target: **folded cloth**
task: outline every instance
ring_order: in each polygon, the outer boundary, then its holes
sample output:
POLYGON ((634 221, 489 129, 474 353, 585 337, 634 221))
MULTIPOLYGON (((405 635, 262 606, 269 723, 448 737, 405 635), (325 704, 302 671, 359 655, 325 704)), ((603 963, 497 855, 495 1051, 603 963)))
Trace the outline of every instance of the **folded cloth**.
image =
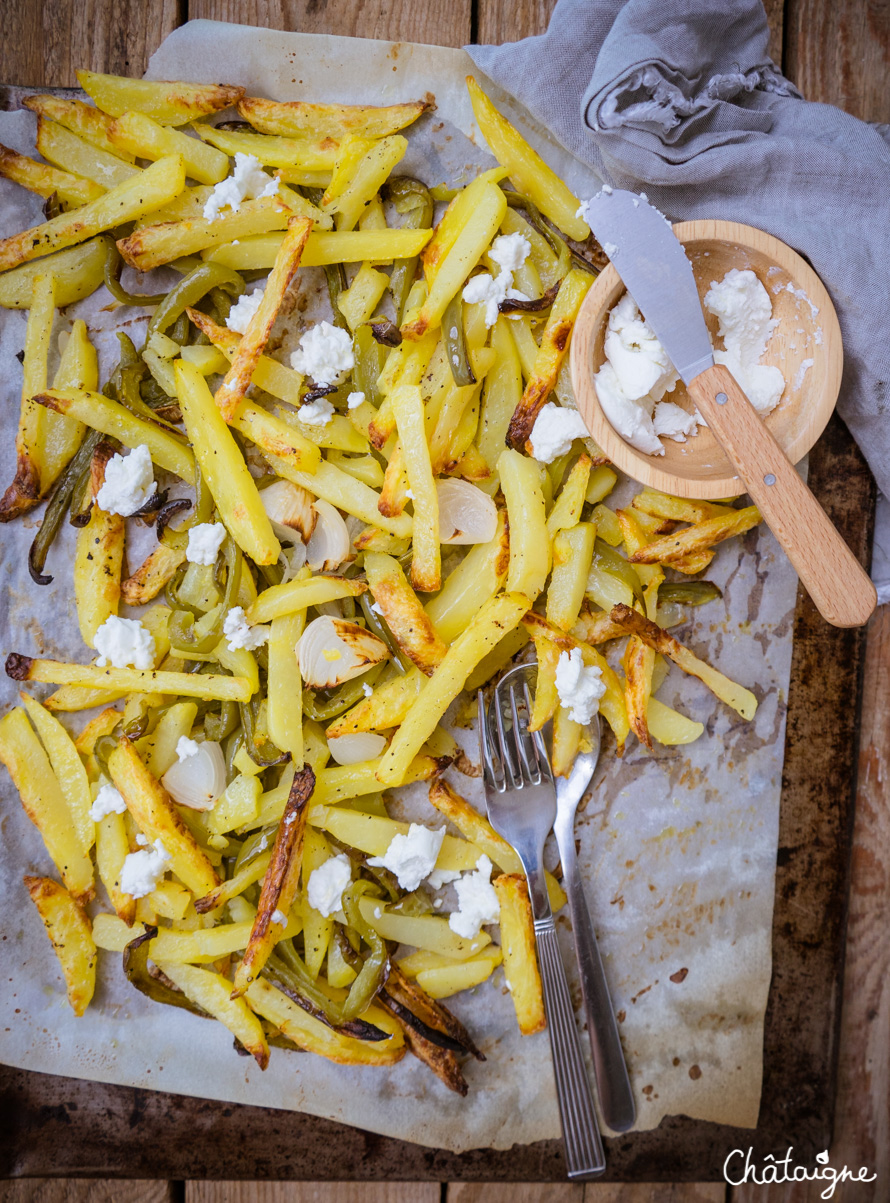
POLYGON ((673 220, 719 218, 746 223, 770 232, 807 257, 827 287, 838 312, 844 344, 844 371, 838 409, 865 455, 883 493, 890 496, 890 341, 886 333, 890 237, 886 200, 890 192, 890 127, 865 123, 831 106, 804 101, 767 55, 768 24, 758 0, 558 0, 546 33, 511 45, 466 47, 482 71, 515 97, 577 157, 587 162, 606 183, 623 188, 644 188, 650 200, 673 220))

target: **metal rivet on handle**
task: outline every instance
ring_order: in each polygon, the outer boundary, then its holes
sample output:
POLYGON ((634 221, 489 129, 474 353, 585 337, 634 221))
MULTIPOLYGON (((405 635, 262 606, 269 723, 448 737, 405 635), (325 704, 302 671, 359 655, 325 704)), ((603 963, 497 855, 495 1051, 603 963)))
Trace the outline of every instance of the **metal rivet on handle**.
POLYGON ((716 395, 715 400, 717 404, 721 405, 725 405, 728 399, 726 393, 721 392, 716 395))
POLYGON ((764 476, 764 483, 768 486, 773 486, 776 482, 776 478, 774 474, 769 473, 764 476))

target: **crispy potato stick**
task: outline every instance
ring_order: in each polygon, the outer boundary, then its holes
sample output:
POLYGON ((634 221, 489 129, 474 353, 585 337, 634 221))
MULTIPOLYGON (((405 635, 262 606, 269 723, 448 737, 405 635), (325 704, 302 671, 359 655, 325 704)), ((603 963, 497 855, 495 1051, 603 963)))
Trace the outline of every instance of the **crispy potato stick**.
POLYGON ((226 210, 212 220, 201 217, 144 226, 116 243, 122 256, 129 265, 141 271, 147 271, 184 256, 238 239, 275 230, 285 230, 293 212, 293 208, 278 196, 268 196, 242 202, 238 211, 226 210))
POLYGON ((231 899, 236 898, 252 885, 264 876, 271 860, 271 851, 259 855, 242 866, 234 875, 208 894, 196 900, 195 909, 201 915, 217 909, 231 899))
POLYGON ((408 498, 408 483, 401 441, 396 441, 385 472, 378 507, 380 513, 388 517, 400 515, 404 511, 408 498))
MULTIPOLYGON (((253 381, 261 388, 295 407, 302 404, 301 389, 303 377, 299 373, 269 357, 261 355, 254 370, 253 381)), ((219 348, 230 361, 236 356, 242 337, 236 332, 218 324, 210 317, 190 307, 187 312, 190 319, 215 347, 219 348)), ((307 448, 312 451, 308 443, 307 448)))
POLYGON ((651 516, 683 522, 700 523, 710 518, 727 516, 734 512, 731 507, 710 502, 676 497, 646 487, 633 498, 632 505, 634 509, 651 516))
POLYGON ((79 70, 76 74, 80 85, 100 110, 116 118, 131 110, 146 113, 162 124, 179 126, 235 105, 244 94, 244 88, 226 85, 198 84, 175 81, 149 81, 79 70))
POLYGON ((99 393, 70 388, 49 390, 35 395, 34 400, 53 412, 68 415, 113 438, 117 438, 127 447, 132 448, 144 443, 148 446, 153 461, 160 467, 175 474, 188 484, 194 484, 194 458, 188 446, 164 428, 134 415, 122 405, 99 393))
POLYGON ((136 606, 146 603, 156 597, 173 576, 180 565, 185 562, 186 554, 184 550, 176 550, 163 544, 159 543, 134 573, 121 583, 121 598, 127 605, 136 606))
POLYGON ((270 738, 277 748, 290 753, 292 763, 298 768, 303 765, 302 707, 294 702, 302 696, 302 683, 295 647, 305 628, 305 611, 273 618, 268 642, 267 719, 270 738))
POLYGON ((171 868, 185 885, 197 895, 204 895, 219 885, 219 879, 211 863, 188 829, 167 792, 145 766, 131 742, 124 737, 108 757, 108 767, 113 783, 122 795, 137 826, 151 843, 159 838, 171 858, 171 868))
POLYGON ((248 621, 252 623, 264 623, 285 615, 290 615, 308 608, 347 597, 356 597, 365 592, 368 586, 363 580, 345 577, 317 575, 308 579, 291 581, 284 584, 271 587, 262 592, 247 612, 248 621))
MULTIPOLYGON (((253 925, 253 919, 231 923, 222 923, 214 927, 192 930, 160 930, 152 942, 150 952, 151 958, 156 961, 167 961, 179 964, 191 963, 200 964, 210 964, 231 953, 242 951, 247 945, 253 925)), ((291 912, 286 927, 281 928, 281 939, 292 938, 300 932, 300 922, 298 916, 291 912)))
POLYGON ((0 500, 0 522, 9 521, 31 510, 50 484, 45 463, 45 443, 47 428, 45 412, 32 398, 46 389, 48 357, 55 315, 55 282, 53 276, 37 275, 33 281, 33 297, 26 327, 20 412, 16 440, 16 469, 14 479, 0 500))
POLYGON ((529 728, 532 732, 541 730, 553 717, 559 705, 559 700, 556 684, 555 673, 561 650, 549 639, 533 630, 533 637, 536 651, 537 669, 533 707, 529 728))
POLYGON ((407 513, 390 518, 380 514, 378 507, 379 494, 361 481, 323 459, 313 474, 296 470, 286 461, 274 455, 266 455, 269 463, 278 475, 305 489, 314 496, 327 501, 371 526, 379 527, 400 538, 408 538, 412 535, 413 521, 407 513))
POLYGON ((642 615, 622 605, 613 608, 611 618, 629 633, 638 635, 655 651, 671 659, 684 671, 699 678, 718 698, 737 711, 743 718, 751 719, 757 710, 757 700, 753 693, 734 682, 696 656, 666 631, 662 630, 642 615))
POLYGON ((333 187, 329 187, 322 203, 323 210, 337 213, 336 228, 345 231, 354 229, 366 207, 385 183, 394 168, 403 158, 408 147, 407 139, 397 134, 370 144, 349 175, 341 190, 335 195, 333 187))
POLYGON ((250 384, 258 361, 265 347, 285 295, 298 269, 302 252, 312 226, 311 219, 304 217, 291 218, 274 267, 267 281, 259 307, 250 319, 247 329, 240 341, 228 372, 219 387, 214 399, 226 422, 231 421, 250 384))
POLYGON ((108 129, 113 119, 98 109, 79 100, 46 94, 28 96, 21 102, 23 107, 48 120, 53 121, 105 152, 128 158, 127 154, 113 146, 108 136, 108 129))
POLYGON ((214 185, 226 177, 229 170, 228 156, 221 151, 174 129, 163 126, 144 113, 129 111, 117 118, 108 129, 108 135, 113 144, 126 152, 139 158, 154 161, 169 155, 181 155, 187 176, 203 184, 214 185))
POLYGON ((6 270, 85 240, 99 233, 137 218, 168 202, 182 190, 185 178, 183 161, 177 156, 170 156, 155 163, 137 176, 115 187, 98 199, 90 202, 70 214, 61 214, 38 226, 0 241, 0 270, 6 270))
POLYGON ((546 1027, 541 981, 537 963, 533 921, 525 877, 519 874, 502 874, 494 879, 494 887, 499 900, 502 949, 504 957, 504 971, 515 1010, 520 1032, 524 1036, 533 1035, 546 1027))
POLYGON ((369 586, 377 606, 382 610, 384 618, 399 645, 414 663, 426 676, 431 676, 447 651, 447 646, 438 636, 414 591, 409 584, 398 561, 390 556, 369 552, 365 554, 364 564, 369 586))
POLYGON ((36 276, 42 274, 52 275, 56 283, 56 303, 60 308, 72 304, 95 291, 103 281, 106 242, 101 237, 92 239, 82 244, 25 264, 13 270, 0 273, 0 308, 29 309, 32 303, 33 283, 36 276))
POLYGON ((508 593, 485 604, 467 629, 452 644, 433 676, 428 680, 414 708, 399 728, 381 760, 377 775, 379 782, 388 785, 400 784, 413 758, 433 731, 450 704, 463 688, 471 672, 485 655, 508 633, 520 623, 530 604, 526 596, 518 593, 508 593))
POLYGON ((140 936, 145 935, 145 926, 141 923, 128 926, 117 916, 105 912, 101 912, 94 916, 92 936, 97 947, 105 951, 122 953, 127 945, 140 936))
POLYGON ((215 403, 205 380, 193 365, 178 359, 174 364, 177 392, 187 432, 205 481, 215 501, 224 524, 242 550, 259 565, 274 564, 280 554, 280 546, 262 504, 259 493, 240 450, 215 403))
POLYGON ((174 920, 182 920, 191 905, 192 899, 191 893, 179 883, 172 880, 162 880, 147 897, 147 901, 157 915, 174 920))
MULTIPOLYGON (((94 391, 98 388, 98 359, 96 351, 90 342, 85 322, 79 319, 74 322, 61 356, 53 381, 54 389, 79 388, 94 391)), ((45 434, 44 463, 47 487, 56 480, 79 447, 86 428, 84 424, 72 418, 44 410, 45 434)))
POLYGON ((496 535, 489 543, 473 545, 457 568, 447 577, 441 590, 425 607, 427 615, 436 631, 445 643, 452 641, 466 627, 482 606, 503 587, 508 572, 510 544, 505 512, 501 509, 498 514, 498 525, 496 535))
POLYGON ((465 188, 458 191, 450 203, 438 225, 423 255, 424 274, 427 282, 431 285, 441 265, 452 249, 471 214, 491 184, 497 185, 507 174, 505 169, 498 167, 482 173, 465 188))
POLYGON ((586 452, 581 455, 573 466, 554 503, 547 518, 547 529, 552 539, 560 531, 572 528, 580 521, 582 509, 585 502, 592 461, 586 452))
POLYGON ((303 1009, 265 979, 259 978, 250 985, 247 991, 247 1000, 253 1010, 278 1028, 285 1036, 299 1047, 339 1064, 384 1066, 394 1064, 405 1055, 405 1045, 400 1027, 392 1017, 378 1005, 372 1005, 359 1017, 391 1033, 390 1039, 383 1041, 364 1041, 338 1033, 303 1009))
POLYGON ((94 993, 97 955, 89 920, 82 908, 66 889, 50 878, 25 875, 23 881, 36 907, 57 956, 65 978, 68 1001, 77 1016, 82 1016, 94 993))
POLYGON ((574 268, 563 280, 547 321, 536 356, 533 371, 527 383, 519 404, 510 421, 507 436, 508 443, 515 448, 523 448, 530 437, 536 418, 553 391, 564 359, 575 320, 582 303, 593 282, 593 276, 574 268))
POLYGON ((486 930, 481 930, 472 940, 461 937, 450 928, 446 918, 431 914, 413 916, 390 910, 378 899, 365 896, 359 900, 359 907, 364 920, 385 939, 436 952, 452 960, 461 961, 474 956, 491 943, 491 938, 486 930))
POLYGON ((77 750, 82 756, 88 756, 93 753, 97 740, 103 736, 110 734, 121 717, 121 712, 113 708, 107 708, 87 723, 74 742, 77 750))
POLYGON ((352 106, 332 104, 313 104, 301 101, 279 102, 259 98, 245 97, 238 102, 239 113, 252 125, 263 133, 300 138, 325 138, 342 139, 348 137, 383 138, 411 124, 427 111, 436 108, 431 98, 414 102, 389 106, 352 106))
POLYGON ((489 979, 494 971, 502 962, 502 954, 500 948, 492 945, 482 953, 468 961, 433 967, 419 972, 416 979, 416 984, 423 989, 435 1000, 440 1000, 476 986, 489 979))
POLYGON ((584 598, 595 545, 596 529, 594 523, 580 522, 571 528, 558 531, 553 540, 553 568, 547 592, 546 614, 548 620, 564 631, 570 630, 577 620, 584 598))
POLYGON ((74 595, 80 633, 87 646, 94 647, 95 632, 110 616, 118 614, 121 591, 121 573, 126 532, 126 521, 122 516, 104 511, 94 503, 88 523, 77 532, 73 578, 74 595))
POLYGON ((593 613, 583 608, 570 633, 576 640, 593 645, 605 642, 611 639, 623 636, 625 632, 615 623, 608 612, 593 613))
POLYGON ((260 1021, 246 1001, 239 997, 231 998, 230 993, 231 982, 220 974, 200 967, 162 960, 153 950, 152 958, 163 973, 192 1001, 226 1026, 255 1059, 261 1070, 265 1070, 269 1060, 269 1047, 260 1021))
POLYGON ((37 124, 36 149, 48 161, 60 169, 90 181, 101 189, 101 194, 140 175, 142 170, 134 165, 130 156, 116 151, 110 153, 91 144, 62 126, 39 116, 37 124))
POLYGON ((648 750, 652 751, 652 744, 648 726, 648 706, 651 694, 652 676, 655 660, 655 653, 638 635, 631 635, 624 656, 626 705, 630 726, 640 741, 648 750))
MULTIPOLYGON (((476 1047, 463 1025, 419 984, 411 981, 397 968, 392 968, 384 990, 380 996, 380 1003, 392 1011, 403 1030, 407 1045, 412 1054, 427 1065, 448 1088, 466 1097, 468 1086, 465 1080, 455 1051, 435 1042, 433 1033, 438 1032, 460 1048, 472 1053, 479 1060, 485 1059, 476 1047), (420 1024, 432 1031, 425 1032, 420 1024)), ((461 962, 449 962, 457 969, 461 962)))
POLYGON ((713 517, 649 543, 628 557, 633 564, 648 564, 663 563, 675 568, 677 560, 682 560, 708 550, 726 539, 746 532, 763 520, 757 506, 752 505, 739 510, 731 510, 728 515, 713 517))
POLYGON ((555 777, 569 777, 578 752, 584 727, 570 718, 568 710, 560 705, 553 718, 552 770, 555 777))
POLYGON ((348 287, 338 298, 337 307, 346 320, 350 330, 354 331, 365 322, 370 320, 389 284, 389 278, 385 273, 375 270, 369 262, 364 262, 348 287))
POLYGON ((0 143, 0 175, 43 197, 49 197, 55 194, 60 202, 69 208, 74 208, 101 197, 105 190, 91 181, 19 154, 0 143))
POLYGON ((503 191, 492 182, 486 182, 473 209, 466 214, 466 220, 451 247, 438 267, 429 294, 416 318, 405 323, 402 328, 403 337, 415 341, 421 338, 429 329, 438 325, 448 304, 459 290, 490 244, 500 225, 507 207, 503 191))
POLYGON ((405 1013, 409 1008, 404 1009, 390 998, 388 992, 384 991, 379 998, 380 1004, 390 1010, 402 1030, 408 1050, 431 1069, 434 1074, 451 1090, 465 1097, 469 1089, 462 1072, 458 1058, 455 1052, 436 1043, 421 1032, 417 1024, 410 1021, 405 1013))
POLYGON ((95 839, 95 825, 89 814, 92 801, 87 773, 75 744, 62 724, 35 699, 24 693, 20 693, 19 697, 46 751, 83 850, 88 855, 95 839))
POLYGON ((579 201, 543 160, 528 144, 510 122, 500 114, 472 76, 468 76, 466 81, 473 109, 478 125, 494 156, 506 169, 515 188, 526 195, 561 230, 574 239, 584 241, 590 232, 586 222, 577 215, 579 201))
POLYGON ((67 889, 81 902, 93 897, 93 867, 88 852, 84 850, 82 833, 75 826, 58 780, 52 770, 46 752, 28 722, 23 709, 13 708, 0 722, 0 760, 6 766, 19 793, 24 811, 39 831, 67 889))
MULTIPOLYGON (((324 829, 336 839, 370 856, 383 856, 396 835, 408 835, 409 823, 338 806, 313 804, 307 817, 311 827, 324 829)), ((474 869, 483 849, 454 836, 445 835, 436 863, 436 868, 448 871, 467 871, 474 869)))
POLYGON ((118 918, 130 928, 134 925, 136 914, 136 900, 129 894, 122 892, 120 888, 120 877, 123 864, 131 850, 123 815, 112 812, 96 824, 96 864, 100 880, 104 886, 118 918))
POLYGON ((308 882, 311 874, 333 855, 332 847, 318 829, 307 826, 305 830, 302 863, 302 891, 300 903, 303 924, 304 958, 308 970, 313 978, 318 978, 330 945, 334 927, 334 917, 325 917, 310 904, 308 897, 308 882))
POLYGON ((656 740, 665 745, 683 745, 693 742, 704 732, 704 725, 690 719, 667 706, 654 697, 650 697, 647 710, 647 722, 650 733, 656 740))
MULTIPOLYGON (((310 235, 302 259, 303 267, 366 261, 388 263, 396 259, 413 257, 420 253, 433 234, 431 229, 389 229, 383 230, 339 231, 333 232, 315 231, 310 235)), ((238 245, 227 244, 203 253, 202 257, 239 270, 272 268, 283 236, 277 233, 262 233, 253 237, 241 239, 238 245)))
POLYGON ((487 465, 494 471, 499 456, 504 447, 506 432, 512 415, 520 401, 522 390, 522 378, 519 359, 513 339, 509 329, 510 319, 505 315, 500 315, 492 331, 490 344, 496 353, 495 364, 485 377, 482 393, 482 405, 477 446, 487 465))
POLYGON ((337 143, 329 139, 314 136, 310 139, 270 136, 242 130, 221 130, 203 122, 193 126, 200 138, 232 156, 239 152, 253 155, 262 163, 268 166, 306 171, 331 171, 335 166, 339 150, 337 143))
POLYGON ((309 801, 315 786, 315 775, 311 767, 306 766, 294 774, 284 812, 277 831, 269 867, 264 878, 256 915, 244 956, 236 971, 232 998, 241 997, 258 976, 274 946, 281 939, 281 929, 272 919, 276 909, 288 914, 295 898, 301 869, 304 832, 309 801))
POLYGON ((370 696, 364 698, 327 728, 326 735, 330 738, 366 731, 384 731, 399 725, 409 713, 421 691, 425 679, 424 674, 415 668, 404 675, 397 676, 374 689, 370 696))
MULTIPOLYGON (((250 681, 243 677, 206 674, 199 675, 175 671, 145 670, 73 664, 45 659, 37 659, 12 653, 6 659, 6 674, 16 681, 29 681, 127 692, 173 694, 212 700, 248 702, 253 691, 250 681)), ((86 706, 101 704, 95 700, 87 700, 86 706)))
POLYGON ((533 602, 544 588, 551 566, 551 546, 546 527, 546 514, 539 467, 535 460, 507 448, 500 455, 497 466, 503 492, 506 499, 510 532, 510 557, 506 585, 507 590, 526 594, 533 602))

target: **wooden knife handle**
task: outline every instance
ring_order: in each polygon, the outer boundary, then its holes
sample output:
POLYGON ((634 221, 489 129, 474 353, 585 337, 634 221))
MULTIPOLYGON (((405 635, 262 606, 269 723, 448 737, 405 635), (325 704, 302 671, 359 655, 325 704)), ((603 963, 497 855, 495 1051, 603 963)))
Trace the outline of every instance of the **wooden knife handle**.
POLYGON ((837 627, 853 627, 865 624, 875 608, 877 599, 874 585, 761 419, 728 369, 717 364, 696 376, 688 385, 688 391, 715 436, 734 465, 747 490, 789 558, 823 618, 837 627))

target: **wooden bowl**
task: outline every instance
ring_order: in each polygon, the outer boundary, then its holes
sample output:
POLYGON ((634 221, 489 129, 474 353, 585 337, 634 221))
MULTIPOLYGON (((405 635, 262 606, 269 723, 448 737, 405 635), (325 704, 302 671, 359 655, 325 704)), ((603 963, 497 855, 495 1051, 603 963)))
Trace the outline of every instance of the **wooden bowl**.
MULTIPOLYGON (((761 362, 779 367, 787 383, 779 405, 765 421, 793 465, 811 449, 827 424, 837 400, 842 372, 842 345, 838 318, 826 289, 812 268, 792 249, 773 236, 746 225, 718 220, 700 220, 673 225, 674 232, 685 246, 701 297, 732 268, 753 270, 768 291, 778 321, 761 362)), ((604 339, 609 312, 626 290, 615 268, 610 264, 599 276, 584 301, 575 325, 571 347, 571 372, 578 407, 593 438, 618 468, 639 482, 668 493, 700 499, 727 497, 744 492, 744 487, 715 437, 705 428, 684 443, 663 438, 664 456, 650 456, 630 446, 612 427, 599 405, 593 377, 604 361, 604 339)), ((692 412, 693 407, 682 381, 665 398, 692 412)), ((722 349, 722 340, 717 338, 717 318, 703 311, 715 348, 722 349)))

